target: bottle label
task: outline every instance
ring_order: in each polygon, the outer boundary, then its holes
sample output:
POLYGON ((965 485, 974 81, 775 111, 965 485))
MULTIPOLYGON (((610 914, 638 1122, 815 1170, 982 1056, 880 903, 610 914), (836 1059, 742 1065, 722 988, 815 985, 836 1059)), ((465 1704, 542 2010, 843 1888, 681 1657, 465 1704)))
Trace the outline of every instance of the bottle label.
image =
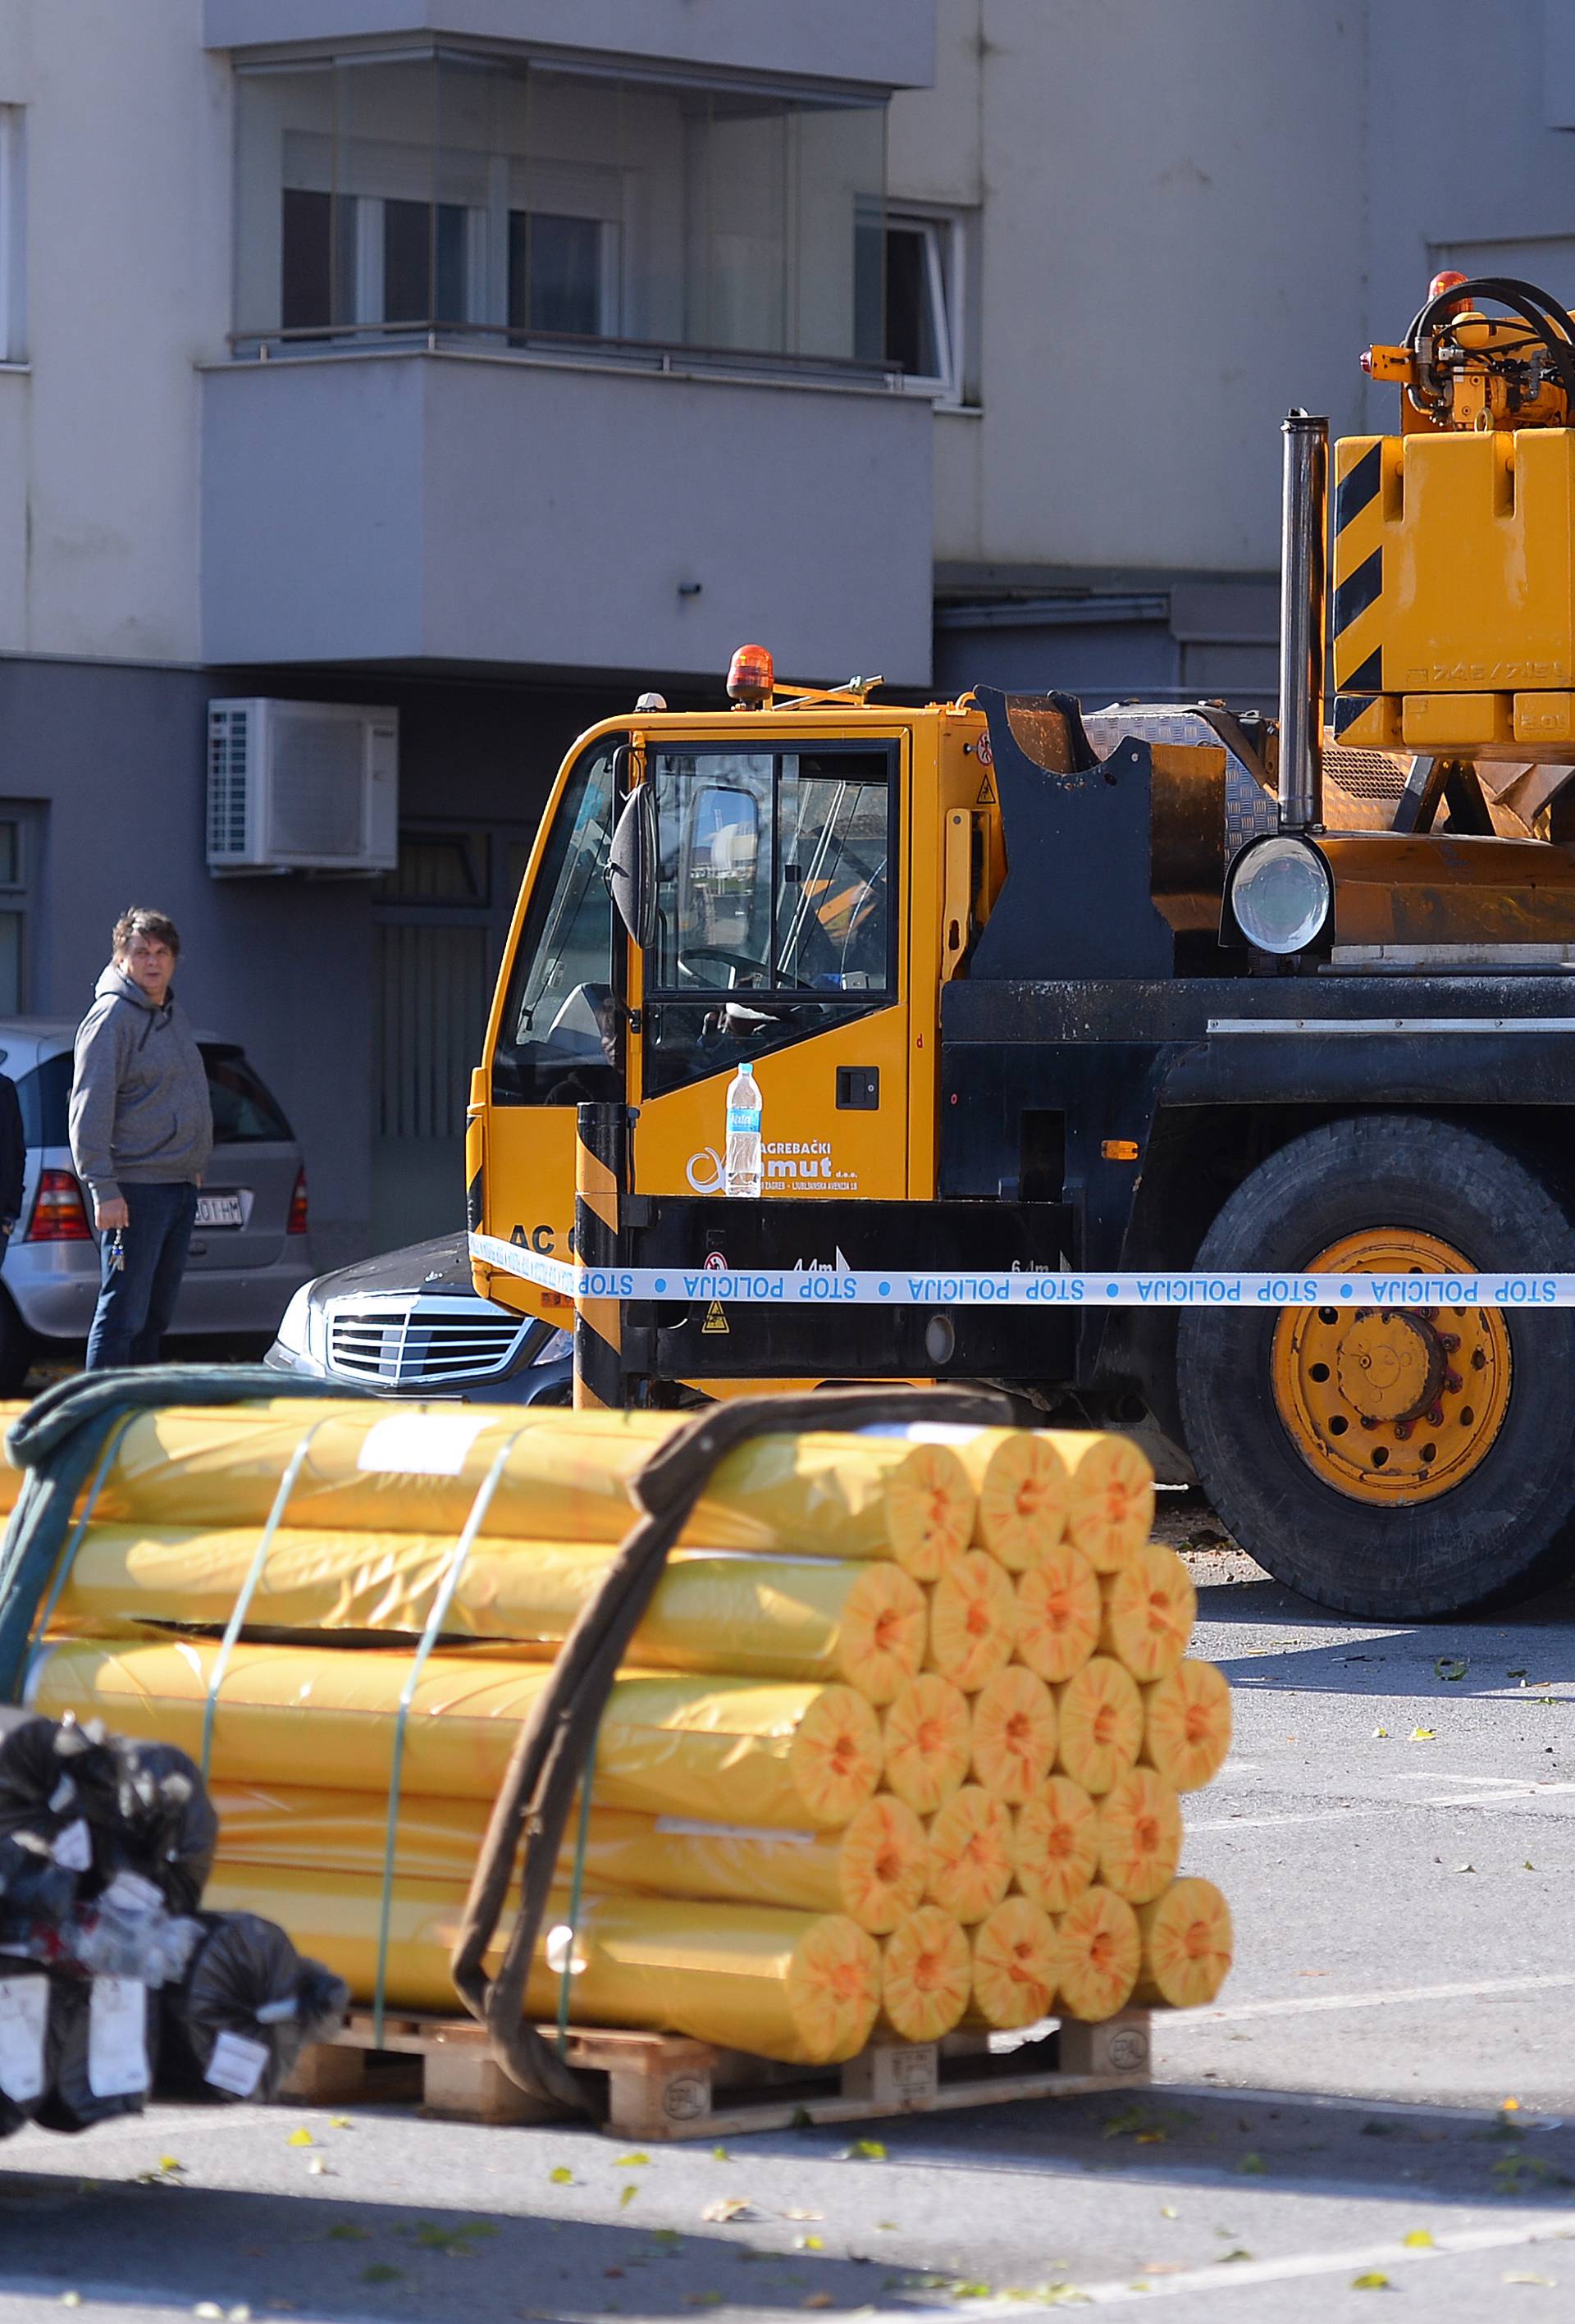
POLYGON ((729 1135, 750 1135, 759 1131, 761 1120, 761 1110, 758 1108, 741 1108, 730 1106, 727 1110, 727 1130, 729 1135))

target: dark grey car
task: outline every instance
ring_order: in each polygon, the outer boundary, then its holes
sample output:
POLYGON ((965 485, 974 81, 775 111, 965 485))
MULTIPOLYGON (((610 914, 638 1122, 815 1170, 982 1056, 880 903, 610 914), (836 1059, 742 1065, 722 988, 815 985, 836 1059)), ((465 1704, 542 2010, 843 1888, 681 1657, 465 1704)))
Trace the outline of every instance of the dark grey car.
POLYGON ((569 1334, 484 1299, 473 1288, 465 1232, 458 1231, 318 1277, 296 1294, 264 1361, 274 1369, 345 1381, 386 1395, 512 1403, 568 1402, 573 1380, 569 1334))

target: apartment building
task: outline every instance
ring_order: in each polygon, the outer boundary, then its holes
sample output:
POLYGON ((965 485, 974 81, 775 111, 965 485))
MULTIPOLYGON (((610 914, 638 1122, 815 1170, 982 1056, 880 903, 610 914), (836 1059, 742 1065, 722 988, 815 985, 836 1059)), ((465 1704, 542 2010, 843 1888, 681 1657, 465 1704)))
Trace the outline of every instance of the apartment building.
MULTIPOLYGON (((762 638, 785 675, 825 681, 874 669, 909 690, 974 680, 1264 699, 1272 686, 1278 418, 1291 402, 1360 417, 1359 346, 1404 325, 1437 263, 1513 266, 1575 300, 1575 6, 1554 0, 1488 16, 1448 0, 0 0, 0 1012, 78 1013, 124 902, 162 903, 187 933, 186 994, 202 1021, 245 1041, 307 1145, 320 1262, 457 1222, 465 1078, 521 865, 556 764, 576 731, 655 687, 675 704, 714 698, 733 645, 762 638), (256 699, 397 712, 397 844, 375 876, 209 870, 209 704, 256 699), (1466 86, 1495 134, 1490 170, 1435 133, 1466 86)), ((345 724, 318 721, 290 761, 300 798, 327 799, 345 724)))

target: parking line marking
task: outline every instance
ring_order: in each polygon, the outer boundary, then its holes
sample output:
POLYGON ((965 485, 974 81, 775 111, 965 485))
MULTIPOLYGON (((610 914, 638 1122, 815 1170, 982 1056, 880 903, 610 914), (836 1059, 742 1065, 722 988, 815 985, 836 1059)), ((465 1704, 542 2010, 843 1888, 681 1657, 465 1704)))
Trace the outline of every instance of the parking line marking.
MULTIPOLYGON (((1396 2239, 1342 2250, 1292 2254, 1279 2258, 1207 2264, 1165 2275, 1137 2276, 1075 2287, 1080 2304, 1113 2305, 1206 2291, 1219 2294, 1230 2290, 1340 2273, 1432 2264, 1451 2257, 1497 2250, 1509 2250, 1575 2237, 1575 2212, 1565 2211, 1523 2224, 1438 2231, 1432 2248, 1419 2251, 1396 2239)), ((969 2301, 967 2312, 971 2320, 999 2316, 1021 2319, 1047 2311, 1048 2304, 1020 2300, 969 2301)), ((865 2311, 866 2324, 913 2324, 913 2309, 898 2311, 865 2311)), ((1059 2313, 1065 2301, 1053 2302, 1059 2313)))
POLYGON ((1165 2031, 1167 2039, 1177 2032, 1208 2024, 1248 2018, 1312 2014, 1433 2001, 1487 1997, 1575 1987, 1575 1971, 1528 1975, 1524 1977, 1322 1997, 1296 1996, 1175 2014, 1174 2023, 1167 2021, 1165 2031))

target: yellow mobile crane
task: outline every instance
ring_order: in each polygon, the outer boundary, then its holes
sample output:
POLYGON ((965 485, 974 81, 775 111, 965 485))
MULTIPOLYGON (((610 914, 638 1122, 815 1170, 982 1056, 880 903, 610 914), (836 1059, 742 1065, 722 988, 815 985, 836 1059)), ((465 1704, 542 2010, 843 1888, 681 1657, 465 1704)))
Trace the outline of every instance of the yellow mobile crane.
POLYGON ((631 1246, 668 1263, 1041 1269, 1047 1296, 1031 1310, 931 1304, 821 1312, 663 1300, 630 1312, 626 1350, 642 1396, 662 1402, 803 1379, 927 1378, 1004 1382, 1034 1411, 1137 1431, 1173 1477, 1197 1476, 1237 1538, 1278 1578, 1362 1617, 1416 1618, 1511 1597, 1567 1566, 1575 1533, 1575 1471, 1566 1417, 1575 1375, 1575 1312, 1552 1303, 1552 1277, 1575 1271, 1575 872, 1561 790, 1575 760, 1575 324, 1547 296, 1517 281, 1441 278, 1399 346, 1370 349, 1367 367, 1401 389, 1400 432, 1335 445, 1330 599, 1326 423, 1293 413, 1286 435, 1280 717, 1140 704, 1087 713, 1067 696, 978 693, 913 708, 873 699, 879 681, 815 694, 778 687, 762 649, 735 656, 727 710, 675 715, 650 700, 580 737, 558 775, 525 879, 473 1090, 466 1157, 475 1284, 487 1297, 564 1322, 566 1298, 539 1279, 569 1253, 578 1102, 633 1107, 631 1246), (1374 1277, 1371 1305, 1175 1305, 1164 1280, 1216 1271, 1374 1277), (764 1101, 764 1201, 721 1202, 724 1093, 746 1059, 764 1101), (1150 1269, 1152 1305, 1057 1305, 1060 1277, 1150 1269), (1406 1300, 1407 1277, 1515 1271, 1503 1300, 1406 1300), (1334 662, 1325 732, 1325 620, 1334 662))

